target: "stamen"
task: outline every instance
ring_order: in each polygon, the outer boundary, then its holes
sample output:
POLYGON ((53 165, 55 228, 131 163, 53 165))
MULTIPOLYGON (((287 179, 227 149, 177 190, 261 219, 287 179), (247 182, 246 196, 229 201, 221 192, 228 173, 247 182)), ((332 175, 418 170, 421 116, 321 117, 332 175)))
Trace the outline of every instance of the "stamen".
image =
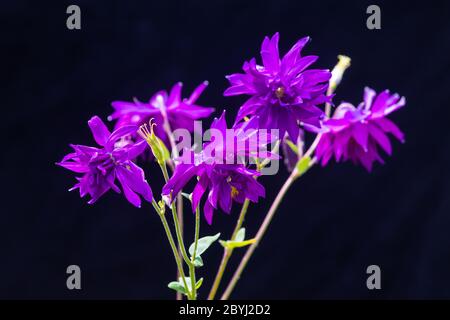
POLYGON ((141 125, 138 130, 137 133, 145 140, 147 140, 151 138, 154 133, 154 129, 152 128, 157 125, 155 121, 154 123, 154 118, 151 118, 148 125, 146 124, 141 125))
POLYGON ((280 99, 284 96, 285 92, 285 88, 281 86, 279 87, 275 90, 275 93, 278 99, 280 99))
POLYGON ((234 198, 239 194, 239 191, 233 186, 231 186, 231 197, 234 198))

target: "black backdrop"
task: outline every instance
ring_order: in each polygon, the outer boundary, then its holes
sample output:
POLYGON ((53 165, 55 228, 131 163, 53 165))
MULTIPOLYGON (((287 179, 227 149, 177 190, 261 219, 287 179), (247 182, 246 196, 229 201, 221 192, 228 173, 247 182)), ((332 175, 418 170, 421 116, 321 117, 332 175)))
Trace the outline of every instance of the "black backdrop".
MULTIPOLYGON (((105 118, 111 111, 110 102, 117 99, 127 100, 134 96, 144 100, 156 91, 182 80, 186 93, 206 78, 211 84, 200 100, 203 104, 228 109, 230 122, 243 98, 224 98, 222 94, 228 83, 223 75, 239 71, 244 60, 257 55, 262 38, 277 31, 281 33, 280 49, 284 52, 300 37, 309 35, 314 39, 304 52, 320 55, 318 67, 331 68, 341 52, 352 57, 352 66, 347 73, 334 101, 361 101, 363 87, 368 85, 378 90, 388 88, 407 97, 407 106, 392 117, 406 134, 406 144, 394 143, 394 153, 384 166, 377 165, 371 174, 348 163, 314 169, 295 184, 288 194, 269 230, 237 286, 234 298, 450 298, 450 173, 448 167, 450 159, 449 129, 450 67, 450 7, 448 1, 378 1, 382 14, 382 30, 372 31, 365 28, 367 1, 55 1, 31 2, 17 0, 1 2, 2 121, 0 248, 0 298, 174 298, 165 285, 174 278, 175 266, 159 220, 148 204, 136 210, 119 195, 108 193, 93 207, 66 190, 74 183, 74 175, 53 164, 69 151, 68 143, 92 144, 86 121, 95 113, 105 118), (66 7, 74 2, 82 8, 82 30, 72 32, 66 28, 66 7), (82 291, 66 290, 66 266, 76 264, 82 268, 82 291), (366 266, 378 264, 382 271, 382 290, 370 291, 366 288, 366 266)), ((279 175, 262 179, 267 189, 267 200, 251 207, 247 221, 248 234, 254 233, 287 174, 284 167, 279 175)), ((221 248, 217 245, 203 257, 207 266, 199 271, 206 280, 200 294, 204 299, 221 257, 221 248)), ((222 232, 229 235, 237 215, 236 207, 231 216, 218 213, 212 226, 202 225, 202 235, 222 232)), ((157 194, 162 181, 157 166, 147 166, 147 176, 157 194)), ((240 253, 232 258, 229 271, 234 270, 240 253)), ((186 214, 187 224, 192 227, 192 214, 186 214)))

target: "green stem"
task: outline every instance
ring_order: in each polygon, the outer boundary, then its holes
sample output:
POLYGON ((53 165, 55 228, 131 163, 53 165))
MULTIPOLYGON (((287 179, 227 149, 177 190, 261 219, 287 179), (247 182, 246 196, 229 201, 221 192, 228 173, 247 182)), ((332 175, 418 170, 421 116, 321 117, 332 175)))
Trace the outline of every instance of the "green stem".
POLYGON ((199 236, 200 230, 200 211, 199 206, 197 206, 195 218, 195 228, 194 245, 194 249, 192 259, 195 259, 197 251, 198 245, 199 236))
POLYGON ((169 179, 169 176, 166 164, 164 163, 159 163, 160 167, 164 177, 166 184, 169 179))
MULTIPOLYGON (((178 218, 179 214, 174 201, 171 206, 172 214, 175 226, 175 228, 178 244, 178 253, 182 256, 189 268, 191 284, 193 280, 195 283, 195 270, 192 270, 194 267, 193 263, 191 263, 188 257, 185 247, 183 239, 181 226, 178 218)), ((166 164, 164 163, 159 163, 161 169, 166 183, 169 179, 169 176, 166 164)), ((177 294, 177 300, 181 300, 181 296, 177 294)), ((191 288, 192 292, 195 290, 195 285, 191 288)), ((178 270, 178 276, 180 273, 178 270)), ((185 286, 186 290, 188 288, 185 286)), ((180 197, 177 198, 180 200, 180 197)), ((177 205, 180 206, 180 204, 177 205)))
MULTIPOLYGON (((212 287, 210 292, 208 296, 208 300, 212 300, 214 299, 221 282, 224 273, 229 260, 233 252, 233 249, 224 248, 224 253, 217 273, 212 287)), ((242 226, 250 202, 247 198, 243 205, 236 225, 232 234, 231 241, 234 241, 238 232, 242 226)))
MULTIPOLYGON (((248 262, 265 233, 282 200, 294 181, 307 171, 301 173, 294 169, 291 174, 285 182, 271 206, 255 238, 255 241, 247 250, 232 278, 220 300, 227 300, 231 294, 235 286, 248 262)), ((339 61, 332 72, 334 81, 330 81, 330 84, 327 90, 327 96, 332 95, 339 84, 345 71, 350 65, 350 58, 343 56, 338 56, 339 61)), ((313 142, 305 154, 300 156, 304 158, 308 157, 312 158, 309 164, 308 170, 316 163, 317 159, 312 156, 320 141, 322 134, 317 134, 313 142)), ((331 114, 331 104, 326 102, 325 109, 326 117, 329 118, 331 114)))
POLYGON ((295 179, 294 170, 293 172, 286 181, 272 204, 269 211, 255 237, 255 241, 247 250, 239 265, 226 289, 224 293, 221 298, 221 300, 227 300, 234 288, 248 262, 262 238, 266 231, 276 211, 284 196, 292 184, 295 179))
POLYGON ((195 267, 193 263, 189 258, 184 244, 183 237, 182 238, 181 233, 180 226, 178 220, 176 207, 175 206, 175 202, 172 202, 171 208, 172 210, 172 214, 175 226, 176 234, 179 246, 180 249, 181 247, 181 251, 184 261, 185 261, 189 268, 189 272, 191 281, 191 294, 194 296, 190 297, 195 300, 197 298, 196 297, 193 293, 195 289, 195 267))
POLYGON ((238 232, 241 228, 245 218, 250 202, 250 200, 248 199, 246 199, 241 209, 241 211, 236 225, 234 230, 232 234, 231 240, 234 241, 236 237, 238 232))
POLYGON ((174 221, 177 239, 180 247, 181 247, 181 251, 183 258, 188 266, 191 266, 191 262, 186 251, 183 238, 182 239, 180 227, 177 215, 177 211, 175 206, 175 202, 172 202, 171 208, 172 212, 172 216, 174 221))
MULTIPOLYGON (((295 168, 291 174, 285 182, 275 199, 270 208, 266 216, 255 237, 255 241, 247 250, 239 265, 225 291, 220 300, 227 300, 231 294, 248 262, 259 244, 272 220, 272 219, 285 195, 295 180, 300 176, 297 170, 295 168)), ((308 170, 316 163, 315 158, 310 162, 308 170)), ((313 152, 308 152, 305 155, 313 152)))
MULTIPOLYGON (((208 297, 209 301, 214 299, 221 282, 224 273, 229 260, 233 252, 233 249, 224 248, 224 253, 217 273, 212 287, 208 297)), ((241 228, 245 218, 248 208, 250 202, 247 198, 243 205, 236 225, 232 234, 231 240, 234 241, 238 232, 241 228)), ((264 159, 260 164, 256 158, 256 161, 258 171, 265 167, 270 161, 269 159, 264 159)), ((277 140, 274 145, 271 151, 273 153, 278 153, 279 148, 281 140, 277 140)))
MULTIPOLYGON (((184 224, 183 213, 183 198, 181 192, 182 192, 180 189, 180 192, 177 197, 177 213, 180 226, 181 234, 183 237, 183 228, 184 224)), ((182 296, 178 291, 176 296, 177 300, 182 300, 182 296)), ((182 248, 178 247, 178 251, 181 256, 181 249, 182 248)))
MULTIPOLYGON (((177 265, 178 271, 183 282, 184 287, 187 288, 187 284, 185 274, 183 269, 182 262, 179 256, 176 245, 174 240, 169 226, 167 220, 155 200, 153 198, 152 204, 155 210, 158 214, 160 218, 167 236, 169 242, 177 265)), ((188 299, 192 299, 192 298, 189 292, 188 293, 188 299)))
POLYGON ((194 248, 193 253, 191 257, 191 263, 190 270, 191 278, 192 292, 195 299, 197 296, 196 282, 194 261, 196 256, 198 245, 199 236, 200 224, 200 212, 199 207, 197 207, 195 217, 195 227, 194 244, 194 248))
MULTIPOLYGON (((172 153, 174 156, 174 158, 178 157, 178 151, 176 145, 174 136, 169 122, 167 116, 164 111, 163 118, 164 120, 163 127, 169 139, 171 147, 172 153)), ((183 216, 183 200, 181 195, 181 191, 177 198, 178 203, 177 208, 177 213, 180 233, 183 237, 183 227, 184 223, 183 216)), ((165 174, 163 170, 163 172, 166 182, 169 178, 167 171, 167 168, 165 168, 165 174)), ((175 164, 172 160, 169 164, 174 172, 175 169, 175 164)), ((177 292, 177 300, 181 300, 182 296, 177 292)), ((178 249, 179 253, 182 254, 182 250, 179 244, 178 249)))

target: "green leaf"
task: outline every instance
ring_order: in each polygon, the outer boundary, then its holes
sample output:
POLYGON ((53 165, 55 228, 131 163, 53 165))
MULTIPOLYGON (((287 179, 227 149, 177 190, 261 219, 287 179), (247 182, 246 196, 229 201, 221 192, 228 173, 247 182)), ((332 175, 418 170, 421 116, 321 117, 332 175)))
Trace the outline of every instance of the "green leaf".
POLYGON ((255 242, 255 239, 244 240, 245 238, 245 228, 240 228, 235 237, 235 240, 230 240, 226 241, 222 240, 219 241, 222 246, 226 248, 231 249, 248 246, 249 245, 255 242))
POLYGON ((203 282, 203 278, 200 278, 197 282, 195 286, 197 290, 198 289, 201 287, 201 286, 203 282))
POLYGON ((297 145, 294 144, 291 140, 287 139, 285 141, 286 143, 294 153, 298 155, 299 151, 298 153, 298 149, 297 145))
MULTIPOLYGON (((207 236, 199 239, 198 242, 197 248, 196 257, 199 256, 208 249, 210 245, 216 241, 220 236, 220 233, 215 234, 217 235, 211 236, 207 236)), ((194 247, 195 243, 193 243, 189 248, 189 252, 191 256, 193 255, 194 247)))
POLYGON ((203 262, 203 258, 202 260, 201 256, 197 256, 194 260, 194 262, 193 262, 195 267, 202 267, 204 265, 203 262))
POLYGON ((300 176, 306 172, 309 169, 310 165, 311 158, 308 156, 304 157, 303 157, 297 162, 296 167, 298 176, 300 176))
MULTIPOLYGON (((186 282, 187 286, 187 291, 189 292, 193 291, 191 289, 191 278, 189 277, 185 277, 186 282)), ((181 277, 179 279, 179 283, 182 284, 183 288, 184 287, 183 285, 183 281, 181 277)))
POLYGON ((177 281, 173 281, 168 284, 168 286, 169 288, 174 290, 183 294, 186 294, 186 291, 183 285, 177 281))
POLYGON ((250 240, 238 241, 230 241, 232 240, 224 241, 222 240, 220 241, 221 245, 225 247, 226 248, 231 249, 243 247, 250 245, 254 243, 255 243, 256 239, 248 239, 250 240))
POLYGON ((241 228, 237 233, 234 241, 238 241, 239 242, 244 240, 245 238, 245 228, 241 228))

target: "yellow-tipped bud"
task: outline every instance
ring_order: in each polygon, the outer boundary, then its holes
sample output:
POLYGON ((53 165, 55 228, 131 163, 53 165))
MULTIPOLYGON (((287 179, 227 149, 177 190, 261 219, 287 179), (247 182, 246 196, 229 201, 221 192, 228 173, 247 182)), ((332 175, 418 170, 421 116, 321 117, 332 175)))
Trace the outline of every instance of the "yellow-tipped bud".
POLYGON ((154 132, 154 128, 157 124, 153 120, 155 119, 151 118, 148 125, 146 124, 142 125, 137 132, 147 142, 151 149, 153 154, 158 162, 161 166, 166 161, 170 159, 170 154, 168 150, 162 140, 157 137, 154 132))
POLYGON ((351 59, 347 56, 343 55, 338 55, 338 62, 332 71, 332 76, 330 80, 330 89, 333 91, 340 83, 342 79, 344 73, 347 68, 350 67, 351 63, 351 59))

